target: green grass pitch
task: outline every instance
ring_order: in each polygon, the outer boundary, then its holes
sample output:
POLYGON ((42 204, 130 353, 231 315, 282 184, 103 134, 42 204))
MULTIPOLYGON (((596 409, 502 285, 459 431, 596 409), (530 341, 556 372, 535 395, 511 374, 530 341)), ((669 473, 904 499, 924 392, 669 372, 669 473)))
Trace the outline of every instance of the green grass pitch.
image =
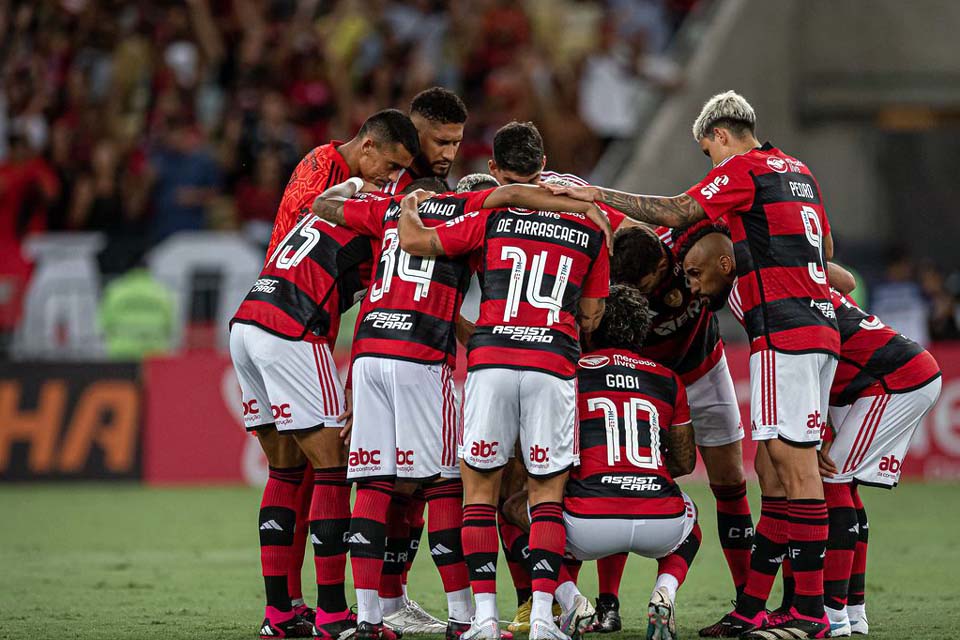
MULTIPOLYGON (((148 489, 131 485, 74 485, 0 486, 0 575, 0 639, 224 638, 253 639, 262 613, 262 586, 259 578, 256 521, 259 492, 243 488, 198 488, 148 489)), ((861 490, 871 521, 870 555, 867 575, 870 636, 879 639, 951 638, 960 626, 960 507, 957 484, 907 484, 892 492, 874 489, 861 490)), ((704 484, 684 484, 700 507, 705 543, 677 600, 681 638, 696 638, 696 629, 714 621, 728 609, 733 590, 716 538, 713 500, 704 484)), ((611 638, 643 638, 641 621, 654 576, 654 562, 633 557, 627 568, 621 595, 625 631, 611 638)), ((411 579, 411 595, 440 616, 446 607, 439 580, 428 553, 420 552, 411 579)), ((502 617, 513 616, 515 600, 504 561, 500 559, 500 604, 502 617)), ((584 593, 596 595, 596 569, 588 564, 581 573, 584 593)), ((312 560, 304 564, 304 584, 308 602, 312 597, 312 560)), ((749 492, 754 500, 759 492, 753 485, 749 492)), ((771 599, 779 604, 778 590, 771 599)))

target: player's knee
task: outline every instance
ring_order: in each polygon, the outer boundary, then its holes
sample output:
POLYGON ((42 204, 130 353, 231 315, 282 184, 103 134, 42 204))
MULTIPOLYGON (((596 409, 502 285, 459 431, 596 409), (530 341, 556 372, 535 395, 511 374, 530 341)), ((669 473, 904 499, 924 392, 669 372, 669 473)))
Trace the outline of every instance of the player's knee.
POLYGON ((295 439, 281 436, 272 425, 257 430, 256 434, 269 465, 278 468, 287 468, 302 465, 306 459, 295 439))
POLYGON ((532 476, 528 479, 528 501, 531 506, 545 502, 560 502, 563 497, 564 490, 568 476, 566 472, 556 476, 545 478, 540 478, 532 476))
POLYGON ((323 468, 340 467, 346 465, 346 453, 339 435, 339 430, 334 428, 325 428, 302 433, 294 434, 296 449, 304 454, 314 468, 323 468))

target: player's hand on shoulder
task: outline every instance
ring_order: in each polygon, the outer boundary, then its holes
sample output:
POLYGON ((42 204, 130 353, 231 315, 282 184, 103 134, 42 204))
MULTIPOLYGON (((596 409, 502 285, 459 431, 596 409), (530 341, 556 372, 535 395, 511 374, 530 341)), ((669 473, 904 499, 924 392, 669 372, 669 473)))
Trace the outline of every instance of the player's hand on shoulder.
POLYGON ((590 186, 565 185, 549 182, 540 182, 540 186, 554 195, 563 195, 575 199, 587 202, 592 202, 598 199, 599 191, 596 187, 590 186))
POLYGON ((416 189, 408 194, 402 199, 401 204, 402 207, 409 207, 411 206, 416 207, 424 201, 436 195, 436 193, 422 189, 416 189))
POLYGON ((595 204, 591 204, 587 211, 586 216, 598 226, 603 233, 608 250, 611 255, 613 254, 613 232, 611 224, 606 214, 595 204))

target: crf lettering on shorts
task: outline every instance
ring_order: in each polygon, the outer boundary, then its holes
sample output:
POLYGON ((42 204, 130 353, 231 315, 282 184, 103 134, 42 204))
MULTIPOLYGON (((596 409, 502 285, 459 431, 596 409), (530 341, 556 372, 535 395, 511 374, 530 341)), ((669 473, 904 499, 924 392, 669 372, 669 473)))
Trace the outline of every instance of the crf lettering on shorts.
POLYGON ((351 452, 349 458, 349 465, 352 467, 358 467, 370 465, 381 465, 381 450, 366 450, 361 448, 356 451, 351 452))
POLYGON ((499 443, 498 441, 488 442, 484 440, 477 441, 479 442, 474 442, 471 448, 471 455, 475 457, 484 458, 488 458, 496 455, 498 450, 499 443))
POLYGON ((510 326, 498 325, 493 328, 493 334, 508 336, 511 340, 542 343, 552 343, 554 336, 549 334, 549 328, 543 327, 519 326, 510 326))
POLYGON ((405 331, 410 330, 414 324, 410 319, 413 315, 409 313, 371 312, 364 318, 364 322, 371 323, 374 328, 381 329, 389 329, 405 331))
POLYGON ((601 477, 601 484, 618 485, 621 491, 630 491, 634 492, 641 491, 659 491, 663 488, 658 478, 627 475, 623 476, 610 475, 601 477))
POLYGON ((529 461, 536 463, 545 463, 549 461, 549 447, 544 448, 537 445, 530 446, 529 455, 529 461))

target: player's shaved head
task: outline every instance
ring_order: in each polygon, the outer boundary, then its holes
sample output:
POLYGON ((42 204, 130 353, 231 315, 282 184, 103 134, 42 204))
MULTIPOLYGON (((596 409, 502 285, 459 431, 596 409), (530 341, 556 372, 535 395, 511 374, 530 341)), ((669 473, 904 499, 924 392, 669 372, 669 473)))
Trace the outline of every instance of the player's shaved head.
POLYGON ((720 310, 726 303, 736 277, 736 262, 734 248, 726 226, 703 220, 689 228, 675 233, 675 249, 680 260, 691 292, 705 299, 712 310, 720 310))
POLYGON ((384 109, 368 117, 362 126, 358 134, 359 137, 368 136, 380 144, 393 145, 399 144, 412 156, 416 156, 420 150, 417 130, 410 118, 397 109, 384 109))

